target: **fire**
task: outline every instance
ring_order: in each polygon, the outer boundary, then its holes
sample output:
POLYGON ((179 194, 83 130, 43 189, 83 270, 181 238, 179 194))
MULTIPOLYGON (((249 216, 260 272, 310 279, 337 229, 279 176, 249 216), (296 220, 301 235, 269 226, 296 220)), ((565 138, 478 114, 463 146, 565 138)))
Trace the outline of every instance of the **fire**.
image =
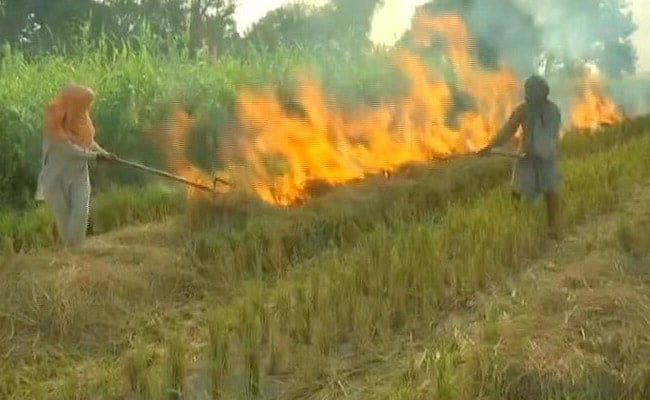
MULTIPOLYGON (((454 123, 449 122, 454 109, 451 86, 443 76, 433 72, 416 53, 396 48, 391 59, 409 81, 408 89, 402 97, 394 101, 351 111, 341 109, 306 72, 300 76, 295 102, 304 110, 303 115, 297 116, 285 110, 280 99, 272 90, 242 89, 237 93, 236 104, 237 129, 230 142, 221 143, 222 159, 227 167, 222 173, 231 178, 233 186, 249 191, 266 202, 277 205, 291 205, 309 200, 309 185, 318 181, 334 185, 361 179, 370 174, 385 173, 409 162, 425 162, 451 155, 471 152, 485 146, 520 100, 520 79, 506 66, 488 71, 479 68, 473 57, 470 35, 460 16, 451 14, 431 16, 419 9, 413 19, 412 40, 426 47, 435 38, 442 41, 445 54, 456 78, 456 86, 473 98, 474 106, 470 111, 456 112, 454 123)), ((202 182, 211 181, 180 154, 190 129, 191 119, 181 111, 177 111, 169 127, 167 163, 175 173, 202 182)), ((573 125, 582 126, 591 121, 616 121, 613 107, 604 96, 596 96, 596 86, 590 82, 572 113, 573 125)))
POLYGON ((623 118, 618 108, 613 101, 602 93, 601 86, 595 75, 587 69, 585 69, 571 113, 571 123, 573 127, 581 129, 593 129, 603 125, 611 125, 621 122, 623 118))
POLYGON ((240 164, 239 175, 246 186, 251 187, 260 198, 273 204, 288 205, 308 199, 308 183, 316 181, 338 184, 362 178, 368 174, 374 174, 392 170, 408 162, 425 161, 450 155, 474 151, 486 144, 517 102, 518 81, 515 75, 505 67, 495 71, 484 71, 476 68, 472 58, 469 34, 460 17, 453 15, 434 17, 418 12, 414 18, 414 36, 416 40, 436 34, 441 37, 461 88, 472 96, 475 102, 475 110, 461 113, 457 117, 457 123, 453 126, 447 121, 453 109, 451 88, 442 76, 433 73, 416 54, 401 49, 395 50, 392 59, 410 83, 408 92, 399 100, 369 109, 358 110, 353 113, 337 109, 314 80, 303 74, 296 100, 305 112, 306 118, 297 117, 284 110, 279 99, 271 92, 255 92, 243 89, 236 99, 236 113, 239 120, 238 140, 230 154, 239 154, 239 161, 229 160, 230 165, 240 164), (282 160, 284 164, 281 172, 275 172, 269 164, 269 159, 282 160))
MULTIPOLYGON (((211 181, 207 175, 189 161, 186 155, 187 141, 194 120, 186 113, 180 109, 175 108, 170 119, 163 130, 164 153, 165 161, 171 173, 182 177, 188 180, 212 188, 211 181)), ((206 194, 205 191, 188 185, 188 190, 187 194, 189 199, 197 199, 206 194)))

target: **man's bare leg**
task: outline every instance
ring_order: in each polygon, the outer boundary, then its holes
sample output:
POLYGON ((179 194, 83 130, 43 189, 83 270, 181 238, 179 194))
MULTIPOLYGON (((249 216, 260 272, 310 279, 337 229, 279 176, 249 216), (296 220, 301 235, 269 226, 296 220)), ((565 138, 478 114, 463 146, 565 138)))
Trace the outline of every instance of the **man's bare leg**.
POLYGON ((547 213, 547 221, 549 229, 549 236, 557 240, 560 236, 559 219, 560 206, 559 195, 556 189, 552 189, 544 193, 544 197, 546 205, 547 213))

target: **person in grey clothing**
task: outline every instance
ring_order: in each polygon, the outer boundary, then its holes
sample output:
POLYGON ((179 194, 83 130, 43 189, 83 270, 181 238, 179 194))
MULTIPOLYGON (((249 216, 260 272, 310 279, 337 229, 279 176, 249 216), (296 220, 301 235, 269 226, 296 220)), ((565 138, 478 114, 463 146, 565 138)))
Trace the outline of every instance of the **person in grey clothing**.
POLYGON ((479 154, 486 155, 495 147, 502 146, 513 137, 519 127, 524 131, 519 150, 526 155, 515 162, 512 178, 513 195, 518 200, 522 198, 531 200, 543 193, 547 211, 547 221, 550 229, 549 233, 553 237, 558 237, 558 222, 559 205, 558 186, 561 178, 558 170, 557 155, 557 148, 562 118, 560 109, 556 104, 548 99, 550 89, 546 79, 537 75, 532 75, 524 83, 525 101, 518 105, 494 138, 479 154))
POLYGON ((53 213, 58 232, 65 246, 70 248, 80 246, 85 240, 88 225, 91 189, 88 164, 89 160, 108 161, 116 160, 115 156, 105 150, 94 140, 95 130, 88 111, 94 97, 93 91, 85 86, 70 84, 58 96, 49 103, 46 109, 44 127, 42 167, 36 191, 36 200, 45 202, 53 213))

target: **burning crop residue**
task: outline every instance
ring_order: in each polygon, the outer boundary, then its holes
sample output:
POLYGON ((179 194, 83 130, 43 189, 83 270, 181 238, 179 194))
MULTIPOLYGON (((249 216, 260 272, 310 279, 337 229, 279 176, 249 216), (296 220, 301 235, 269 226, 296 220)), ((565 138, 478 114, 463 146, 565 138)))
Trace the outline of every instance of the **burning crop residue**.
POLYGON ((600 83, 594 75, 586 67, 578 89, 573 104, 570 117, 572 127, 580 129, 593 129, 603 125, 611 125, 622 122, 623 118, 616 104, 608 97, 604 94, 600 83))
MULTIPOLYGON (((460 111, 453 126, 447 123, 448 114, 453 111, 452 88, 441 74, 436 74, 416 53, 403 49, 395 49, 391 58, 410 84, 405 95, 390 102, 352 112, 334 107, 324 90, 307 73, 300 77, 295 99, 304 112, 300 117, 286 110, 278 96, 271 90, 242 89, 237 95, 235 111, 237 130, 230 140, 221 144, 223 164, 228 166, 224 173, 232 179, 233 186, 247 190, 268 203, 285 206, 303 202, 309 199, 309 185, 315 181, 335 185, 365 178, 367 174, 385 173, 411 162, 423 162, 450 155, 472 152, 485 145, 520 100, 521 79, 505 65, 493 70, 481 70, 473 56, 470 35, 461 17, 453 14, 432 16, 419 9, 413 19, 411 34, 414 42, 426 47, 434 37, 442 41, 444 51, 457 79, 456 86, 472 98, 474 105, 472 111, 460 111)), ((612 101, 599 92, 597 83, 585 75, 584 85, 572 105, 571 122, 574 127, 585 128, 595 124, 617 122, 621 118, 612 101)), ((168 166, 176 173, 191 179, 210 180, 185 157, 185 138, 189 133, 191 121, 187 115, 177 110, 166 136, 168 166)))

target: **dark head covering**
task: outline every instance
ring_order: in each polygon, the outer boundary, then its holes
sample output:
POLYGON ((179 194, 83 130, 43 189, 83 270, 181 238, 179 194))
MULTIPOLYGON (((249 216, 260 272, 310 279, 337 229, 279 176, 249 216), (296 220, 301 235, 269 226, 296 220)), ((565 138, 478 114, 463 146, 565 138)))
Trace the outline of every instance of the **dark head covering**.
POLYGON ((550 92, 549 86, 547 82, 543 77, 536 75, 532 75, 525 81, 524 88, 526 102, 531 105, 539 105, 544 103, 547 99, 550 92))

